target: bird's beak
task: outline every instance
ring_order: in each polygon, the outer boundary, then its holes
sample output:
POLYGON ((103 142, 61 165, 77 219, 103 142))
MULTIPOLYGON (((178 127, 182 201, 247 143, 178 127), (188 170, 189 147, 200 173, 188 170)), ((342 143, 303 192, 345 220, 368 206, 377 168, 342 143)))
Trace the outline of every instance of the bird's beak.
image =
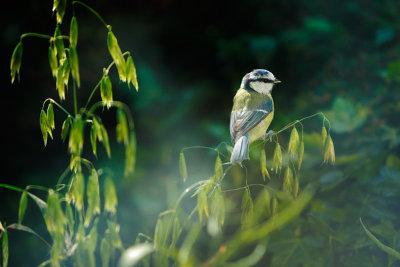
POLYGON ((281 81, 276 79, 275 79, 273 83, 281 83, 281 81))

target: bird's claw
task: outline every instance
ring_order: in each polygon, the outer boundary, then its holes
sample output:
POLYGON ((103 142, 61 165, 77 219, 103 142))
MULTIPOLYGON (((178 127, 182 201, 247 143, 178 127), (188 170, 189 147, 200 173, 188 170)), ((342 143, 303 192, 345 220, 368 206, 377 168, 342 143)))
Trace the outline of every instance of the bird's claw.
POLYGON ((270 142, 272 142, 272 134, 276 133, 272 130, 269 130, 268 133, 265 134, 264 139, 265 140, 267 138, 269 138, 270 142))

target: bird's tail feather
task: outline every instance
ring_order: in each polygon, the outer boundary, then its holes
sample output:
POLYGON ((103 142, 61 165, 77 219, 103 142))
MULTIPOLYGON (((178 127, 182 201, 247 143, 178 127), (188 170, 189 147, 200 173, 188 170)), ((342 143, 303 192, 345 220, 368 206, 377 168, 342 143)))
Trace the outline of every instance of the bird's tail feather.
POLYGON ((231 155, 231 161, 232 165, 234 163, 241 162, 244 160, 249 160, 249 147, 250 139, 248 134, 245 135, 239 138, 239 140, 235 143, 234 148, 231 155))

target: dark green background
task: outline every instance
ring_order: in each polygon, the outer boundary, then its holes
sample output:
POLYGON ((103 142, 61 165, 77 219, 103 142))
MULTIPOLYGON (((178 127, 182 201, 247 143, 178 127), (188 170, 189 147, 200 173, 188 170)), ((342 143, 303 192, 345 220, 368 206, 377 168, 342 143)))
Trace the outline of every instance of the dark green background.
MULTIPOLYGON (((309 181, 321 181, 321 188, 307 212, 319 220, 304 216, 277 234, 275 244, 262 261, 275 266, 369 266, 387 266, 388 257, 371 243, 361 228, 357 218, 362 217, 368 226, 373 226, 378 237, 386 244, 399 249, 398 220, 400 188, 399 123, 400 27, 400 3, 396 1, 293 1, 161 1, 87 1, 111 25, 123 51, 131 51, 137 68, 140 89, 138 93, 118 81, 115 70, 112 75, 114 98, 127 103, 133 111, 138 143, 137 168, 134 176, 124 180, 121 175, 123 168, 123 149, 112 140, 112 159, 108 161, 104 149, 100 151, 96 167, 113 169, 120 202, 119 213, 123 243, 127 246, 132 244, 138 231, 151 235, 159 212, 174 200, 183 187, 211 175, 215 155, 200 151, 188 152, 189 181, 182 185, 178 172, 178 154, 183 147, 197 145, 214 147, 223 142, 230 142, 228 127, 232 100, 244 74, 256 68, 266 68, 282 81, 273 91, 276 110, 271 129, 278 130, 291 121, 325 110, 331 122, 338 163, 336 167, 321 166, 320 150, 315 149, 315 132, 320 132, 321 123, 317 118, 305 123, 306 147, 302 185, 309 181), (291 250, 296 225, 304 225, 300 245, 291 250)), ((47 40, 30 38, 25 39, 20 82, 10 85, 9 60, 21 34, 27 32, 53 34, 55 22, 50 1, 14 1, 1 9, 1 94, 2 164, 0 182, 23 187, 29 184, 54 186, 58 177, 68 165, 67 145, 58 139, 64 114, 56 110, 55 138, 44 149, 39 126, 39 117, 42 103, 48 96, 58 100, 47 59, 47 40)), ((81 106, 101 76, 103 68, 111 61, 106 44, 107 29, 83 7, 77 7, 76 12, 79 25, 78 51, 82 86, 78 91, 81 106)), ((37 265, 47 257, 45 245, 27 234, 10 232, 10 266, 26 266, 27 262, 37 265)), ((17 221, 19 194, 0 188, 0 220, 9 224, 17 221)), ((38 210, 30 201, 25 223, 46 236, 38 210)), ((114 141, 115 113, 111 111, 102 115, 114 141)), ((255 182, 261 182, 256 162, 250 162, 249 168, 255 182)), ((69 8, 61 30, 68 35, 71 11, 69 8)), ((68 90, 64 105, 71 111, 72 90, 68 90)), ((87 140, 86 156, 93 160, 87 140)), ((288 135, 283 135, 280 140, 287 145, 288 135)), ((233 186, 229 180, 225 184, 233 186)))

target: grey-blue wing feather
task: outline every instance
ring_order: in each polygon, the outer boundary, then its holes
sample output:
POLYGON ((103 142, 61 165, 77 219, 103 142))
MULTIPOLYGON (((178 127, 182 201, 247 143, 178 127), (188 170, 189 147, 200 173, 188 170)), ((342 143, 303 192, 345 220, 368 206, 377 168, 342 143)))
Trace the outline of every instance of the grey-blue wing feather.
POLYGON ((269 97, 268 99, 255 109, 247 110, 237 110, 231 112, 230 125, 230 131, 232 143, 235 144, 236 140, 247 133, 252 129, 259 123, 264 119, 273 111, 273 106, 272 101, 269 97))

